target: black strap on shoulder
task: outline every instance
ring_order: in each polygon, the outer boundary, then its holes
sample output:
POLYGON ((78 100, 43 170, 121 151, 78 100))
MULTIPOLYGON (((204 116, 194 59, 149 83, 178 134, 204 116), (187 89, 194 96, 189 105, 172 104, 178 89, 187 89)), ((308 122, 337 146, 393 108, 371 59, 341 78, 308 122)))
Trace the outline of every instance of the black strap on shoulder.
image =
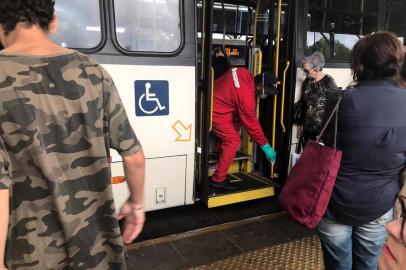
POLYGON ((317 137, 316 142, 319 142, 326 129, 330 122, 334 114, 335 114, 335 118, 334 137, 334 148, 336 148, 337 135, 338 123, 338 111, 341 100, 342 100, 343 92, 341 91, 339 95, 338 99, 334 107, 328 118, 317 137))

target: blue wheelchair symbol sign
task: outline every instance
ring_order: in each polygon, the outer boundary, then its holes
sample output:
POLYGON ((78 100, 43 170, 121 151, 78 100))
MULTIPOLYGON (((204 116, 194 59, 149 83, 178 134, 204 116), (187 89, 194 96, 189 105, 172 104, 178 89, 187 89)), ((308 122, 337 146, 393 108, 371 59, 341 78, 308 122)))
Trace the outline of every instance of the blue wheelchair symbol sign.
POLYGON ((169 85, 168 81, 156 80, 138 80, 134 82, 135 88, 135 96, 136 112, 136 116, 160 116, 169 114, 169 85))

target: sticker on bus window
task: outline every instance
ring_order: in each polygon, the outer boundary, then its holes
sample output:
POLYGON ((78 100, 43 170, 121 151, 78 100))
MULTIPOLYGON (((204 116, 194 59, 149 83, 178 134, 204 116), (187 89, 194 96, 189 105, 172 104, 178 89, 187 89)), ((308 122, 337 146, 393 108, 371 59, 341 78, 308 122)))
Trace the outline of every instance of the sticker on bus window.
POLYGON ((168 81, 158 80, 136 80, 134 84, 135 86, 135 97, 136 111, 135 109, 136 116, 160 116, 169 114, 169 85, 168 81))

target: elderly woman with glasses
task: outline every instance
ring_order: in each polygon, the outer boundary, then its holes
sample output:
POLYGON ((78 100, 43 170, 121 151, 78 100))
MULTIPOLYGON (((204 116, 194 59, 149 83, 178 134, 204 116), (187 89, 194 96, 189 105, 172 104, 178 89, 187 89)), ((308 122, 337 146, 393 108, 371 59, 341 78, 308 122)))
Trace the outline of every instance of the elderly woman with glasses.
POLYGON ((389 235, 387 240, 382 249, 381 254, 378 261, 378 270, 402 270, 406 269, 406 232, 405 227, 406 223, 405 214, 405 205, 406 197, 398 197, 402 207, 402 217, 393 221, 387 225, 386 229, 389 235))
POLYGON ((300 101, 295 105, 300 112, 296 112, 296 117, 295 122, 298 126, 298 138, 303 135, 304 141, 310 139, 314 140, 320 131, 322 121, 325 107, 328 96, 331 91, 337 88, 335 81, 332 77, 322 72, 325 62, 323 54, 319 52, 316 52, 302 60, 302 69, 306 77, 302 86, 301 97, 300 101))

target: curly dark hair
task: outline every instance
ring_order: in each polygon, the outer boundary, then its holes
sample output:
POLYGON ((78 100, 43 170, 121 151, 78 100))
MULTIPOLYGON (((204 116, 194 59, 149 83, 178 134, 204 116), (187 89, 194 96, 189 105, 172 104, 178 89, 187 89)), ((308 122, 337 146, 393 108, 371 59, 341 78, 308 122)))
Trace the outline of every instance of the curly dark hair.
POLYGON ((404 50, 402 44, 395 34, 388 32, 377 32, 364 37, 357 42, 352 50, 351 61, 351 68, 353 72, 353 78, 355 82, 358 82, 368 80, 380 80, 390 78, 398 74, 403 61, 404 50))
POLYGON ((15 29, 17 24, 21 22, 25 24, 28 27, 36 24, 41 27, 44 31, 48 30, 49 25, 54 15, 54 0, 0 0, 0 23, 4 30, 6 35, 15 29))

